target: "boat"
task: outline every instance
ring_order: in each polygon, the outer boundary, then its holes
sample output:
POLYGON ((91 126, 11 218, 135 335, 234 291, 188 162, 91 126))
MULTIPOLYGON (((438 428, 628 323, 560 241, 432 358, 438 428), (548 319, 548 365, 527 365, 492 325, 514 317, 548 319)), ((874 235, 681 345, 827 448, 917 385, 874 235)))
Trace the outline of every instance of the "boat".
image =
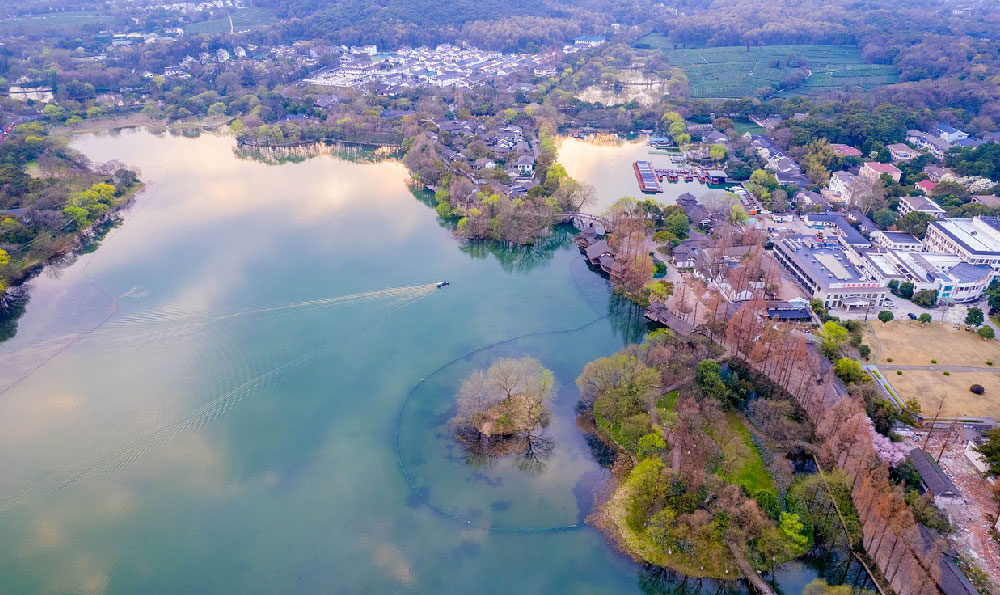
POLYGON ((446 281, 441 281, 437 283, 436 284, 436 288, 442 288, 446 286, 450 285, 450 281, 444 280, 446 281))

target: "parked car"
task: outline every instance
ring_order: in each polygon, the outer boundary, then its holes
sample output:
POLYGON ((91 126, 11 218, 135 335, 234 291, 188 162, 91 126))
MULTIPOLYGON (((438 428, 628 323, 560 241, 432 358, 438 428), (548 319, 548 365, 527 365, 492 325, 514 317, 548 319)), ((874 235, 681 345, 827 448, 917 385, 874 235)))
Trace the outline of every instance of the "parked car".
POLYGON ((908 317, 912 320, 917 320, 918 318, 916 314, 912 313, 908 313, 908 317))

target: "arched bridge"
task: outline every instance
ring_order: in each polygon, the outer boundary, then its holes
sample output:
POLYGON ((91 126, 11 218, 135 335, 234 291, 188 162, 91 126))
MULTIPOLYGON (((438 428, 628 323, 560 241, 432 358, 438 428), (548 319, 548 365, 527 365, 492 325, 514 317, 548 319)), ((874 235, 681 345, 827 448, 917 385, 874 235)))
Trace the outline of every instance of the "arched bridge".
POLYGON ((599 227, 603 230, 607 230, 609 226, 608 220, 602 217, 595 215, 579 212, 566 212, 557 215, 563 223, 571 223, 580 230, 587 226, 599 227))

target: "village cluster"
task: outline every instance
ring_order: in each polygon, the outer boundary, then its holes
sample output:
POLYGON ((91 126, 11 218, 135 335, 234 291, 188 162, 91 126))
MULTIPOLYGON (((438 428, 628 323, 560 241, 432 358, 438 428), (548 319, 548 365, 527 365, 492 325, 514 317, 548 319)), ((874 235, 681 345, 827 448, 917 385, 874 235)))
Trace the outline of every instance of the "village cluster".
MULTIPOLYGON (((376 45, 342 47, 339 64, 322 70, 304 79, 302 84, 336 88, 354 88, 373 84, 383 92, 394 93, 419 87, 471 88, 520 71, 531 72, 538 76, 556 73, 546 63, 554 61, 544 54, 507 54, 479 49, 465 45, 442 44, 433 48, 425 47, 410 48, 380 53, 376 45)), ((604 38, 587 37, 577 39, 574 44, 566 46, 563 51, 569 53, 603 44, 604 38)))

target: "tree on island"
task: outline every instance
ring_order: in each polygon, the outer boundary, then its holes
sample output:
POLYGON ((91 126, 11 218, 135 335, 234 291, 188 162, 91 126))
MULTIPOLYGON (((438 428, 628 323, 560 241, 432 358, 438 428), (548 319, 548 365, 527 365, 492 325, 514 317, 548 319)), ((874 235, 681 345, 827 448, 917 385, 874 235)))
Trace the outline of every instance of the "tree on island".
POLYGON ((527 357, 519 359, 505 358, 496 359, 487 370, 475 370, 463 381, 456 396, 457 416, 452 420, 458 440, 478 455, 497 456, 520 451, 527 460, 536 461, 538 455, 551 448, 551 444, 531 433, 537 426, 548 426, 549 412, 544 404, 550 396, 554 384, 552 372, 543 367, 537 359, 527 357))

